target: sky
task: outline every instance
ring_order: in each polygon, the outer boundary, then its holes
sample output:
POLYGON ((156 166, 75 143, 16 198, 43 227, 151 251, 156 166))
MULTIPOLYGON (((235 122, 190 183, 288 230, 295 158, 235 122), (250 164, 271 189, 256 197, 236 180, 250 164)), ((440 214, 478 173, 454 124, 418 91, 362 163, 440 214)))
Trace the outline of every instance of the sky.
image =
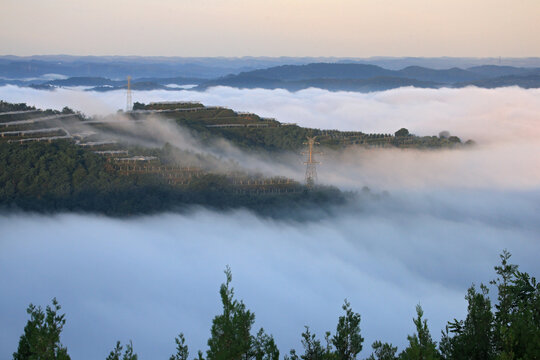
POLYGON ((216 56, 327 56, 350 57, 388 56, 518 57, 540 56, 540 2, 536 0, 361 0, 154 0, 104 0, 84 1, 62 0, 1 0, 0 5, 0 52, 4 55, 68 54, 75 55, 216 56))

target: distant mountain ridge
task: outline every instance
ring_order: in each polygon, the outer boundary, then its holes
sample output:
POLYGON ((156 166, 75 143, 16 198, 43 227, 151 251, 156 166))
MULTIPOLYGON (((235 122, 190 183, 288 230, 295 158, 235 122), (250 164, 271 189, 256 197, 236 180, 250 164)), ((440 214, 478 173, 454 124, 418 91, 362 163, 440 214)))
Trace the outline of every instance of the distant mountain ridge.
MULTIPOLYGON (((353 91, 362 92, 379 91, 408 86, 423 88, 429 88, 474 86, 488 88, 515 86, 526 88, 540 88, 540 67, 531 68, 491 65, 474 66, 466 69, 455 67, 444 69, 435 69, 418 66, 409 66, 396 70, 387 69, 377 65, 352 62, 334 63, 319 62, 310 64, 285 65, 240 72, 210 79, 202 77, 175 75, 171 68, 166 68, 175 76, 142 76, 133 78, 131 87, 135 90, 175 90, 186 85, 193 85, 195 90, 203 91, 211 87, 222 86, 251 89, 255 88, 274 89, 282 88, 292 91, 296 91, 312 87, 336 91, 353 91)), ((9 84, 20 86, 29 86, 39 89, 49 90, 60 87, 86 86, 88 90, 107 91, 126 88, 126 79, 112 79, 105 76, 75 76, 64 79, 40 79, 18 80, 0 79, 0 85, 9 84)), ((99 66, 107 66, 107 63, 98 63, 99 66)), ((3 65, 0 60, 0 70, 3 65)))
POLYGON ((214 86, 229 86, 243 88, 282 88, 293 90, 310 87, 320 87, 331 90, 374 91, 404 86, 410 86, 431 88, 438 87, 461 87, 472 85, 483 87, 494 87, 498 84, 509 86, 540 87, 540 82, 537 78, 540 74, 540 68, 523 68, 491 66, 480 66, 467 69, 454 68, 446 69, 432 69, 416 66, 410 66, 400 70, 389 70, 376 65, 347 63, 315 63, 304 65, 286 65, 240 73, 204 82, 197 89, 202 90, 214 86))

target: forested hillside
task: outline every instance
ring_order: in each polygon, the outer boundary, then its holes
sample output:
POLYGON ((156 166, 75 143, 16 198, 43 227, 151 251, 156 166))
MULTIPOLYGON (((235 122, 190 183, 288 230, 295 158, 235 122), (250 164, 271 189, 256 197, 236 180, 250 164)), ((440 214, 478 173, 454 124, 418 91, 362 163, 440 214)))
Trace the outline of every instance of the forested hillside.
POLYGON ((368 148, 410 148, 429 149, 462 147, 472 142, 462 143, 461 139, 443 132, 437 136, 417 137, 404 128, 392 134, 370 134, 306 128, 249 113, 240 113, 224 107, 207 107, 200 103, 184 102, 142 104, 135 103, 134 110, 117 115, 90 118, 66 107, 61 111, 36 109, 25 104, 11 104, 0 101, 0 207, 47 212, 52 211, 88 211, 116 215, 142 214, 176 209, 195 204, 221 208, 233 208, 246 207, 267 215, 280 214, 279 209, 306 208, 313 204, 326 205, 343 204, 350 195, 331 187, 306 185, 282 176, 267 176, 244 169, 241 163, 223 157, 223 151, 232 145, 250 156, 260 155, 272 158, 284 153, 298 157, 299 166, 308 137, 315 137, 320 147, 337 151, 353 146, 368 148), (159 138, 153 137, 149 126, 161 125, 170 126, 176 124, 179 132, 194 139, 200 149, 196 151, 183 150, 159 138))
POLYGON ((146 214, 170 210, 181 210, 183 206, 195 204, 224 209, 243 207, 250 208, 264 215, 278 216, 281 209, 293 209, 297 207, 308 207, 312 204, 327 205, 344 203, 346 197, 338 189, 323 187, 309 192, 299 184, 288 185, 286 193, 261 193, 254 191, 239 192, 237 187, 224 175, 208 173, 195 177, 185 186, 172 186, 162 177, 151 174, 133 174, 124 177, 116 170, 107 167, 107 159, 66 141, 58 141, 50 143, 32 143, 23 145, 0 143, 0 208, 5 209, 18 209, 44 212, 75 211, 95 212, 119 216, 146 214))

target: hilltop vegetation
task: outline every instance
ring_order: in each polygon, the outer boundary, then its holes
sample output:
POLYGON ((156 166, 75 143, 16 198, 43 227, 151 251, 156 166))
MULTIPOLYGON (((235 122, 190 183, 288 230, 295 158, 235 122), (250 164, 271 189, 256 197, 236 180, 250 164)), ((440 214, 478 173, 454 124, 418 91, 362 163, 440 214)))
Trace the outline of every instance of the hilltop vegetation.
POLYGON ((320 147, 338 150, 349 146, 413 148, 422 149, 448 148, 472 144, 472 140, 463 141, 458 137, 443 131, 437 136, 416 136, 405 129, 401 129, 391 134, 371 134, 355 131, 324 130, 312 128, 301 127, 295 124, 284 124, 272 118, 264 118, 252 113, 238 113, 230 109, 219 107, 206 107, 199 103, 187 103, 178 102, 152 104, 134 103, 134 112, 128 115, 135 119, 143 119, 148 113, 137 113, 137 111, 144 111, 161 110, 160 116, 174 120, 177 124, 194 132, 197 137, 207 142, 216 138, 224 138, 230 141, 235 145, 245 150, 270 152, 287 151, 300 152, 305 146, 306 138, 316 136, 320 147), (182 111, 190 108, 195 111, 182 111))
POLYGON ((315 136, 321 147, 338 151, 351 146, 413 148, 428 149, 465 146, 459 138, 443 132, 438 136, 424 137, 413 136, 407 129, 401 129, 392 134, 370 134, 306 128, 249 113, 239 113, 223 107, 207 107, 200 103, 169 103, 135 104, 134 111, 122 114, 122 124, 133 124, 134 133, 127 132, 120 126, 115 116, 100 118, 89 118, 66 107, 61 111, 36 109, 25 104, 11 104, 0 102, 0 189, 0 207, 46 212, 67 211, 88 211, 120 216, 149 213, 178 209, 195 204, 223 209, 245 207, 270 216, 282 213, 283 209, 291 210, 315 204, 323 208, 322 214, 332 205, 344 204, 352 194, 346 194, 333 187, 320 186, 312 188, 294 180, 278 176, 269 177, 247 171, 239 163, 204 150, 213 148, 224 140, 251 155, 261 154, 273 157, 282 153, 297 154, 299 160, 307 138, 315 136), (155 115, 173 122, 200 143, 203 150, 196 152, 180 149, 168 143, 161 143, 150 137, 144 125, 155 115), (154 145, 136 145, 154 141, 154 145))
POLYGON ((96 212, 116 216, 147 214, 172 210, 179 210, 188 205, 201 205, 222 209, 245 207, 256 211, 263 215, 277 216, 281 210, 313 205, 322 206, 344 204, 346 195, 334 188, 323 187, 309 192, 298 184, 291 184, 291 192, 276 194, 259 194, 255 192, 239 193, 237 189, 225 175, 206 173, 194 178, 185 186, 170 186, 165 178, 149 174, 133 174, 129 176, 121 176, 118 171, 108 170, 106 158, 65 141, 56 141, 51 143, 36 142, 23 145, 16 144, 0 143, 0 207, 4 209, 17 209, 44 212, 75 211, 96 212))

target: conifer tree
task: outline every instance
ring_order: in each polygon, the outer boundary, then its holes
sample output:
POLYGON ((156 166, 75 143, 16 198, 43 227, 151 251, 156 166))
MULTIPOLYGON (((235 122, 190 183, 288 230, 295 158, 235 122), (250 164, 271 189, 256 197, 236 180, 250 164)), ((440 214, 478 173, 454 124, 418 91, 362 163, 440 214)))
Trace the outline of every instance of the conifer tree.
POLYGON ((222 284, 220 288, 220 292, 223 308, 223 314, 214 317, 211 330, 211 337, 208 342, 207 360, 247 360, 251 359, 262 360, 277 360, 279 357, 279 352, 272 336, 265 334, 263 328, 259 331, 256 337, 251 335, 251 329, 255 320, 255 315, 246 308, 243 302, 234 299, 234 290, 230 285, 232 278, 231 270, 228 266, 225 271, 226 279, 226 283, 222 284))
POLYGON ((360 314, 353 312, 348 301, 346 299, 342 308, 345 312, 345 315, 339 317, 338 324, 337 323, 336 333, 332 339, 332 344, 335 346, 336 350, 337 359, 342 360, 355 360, 358 354, 362 349, 362 344, 364 340, 360 333, 360 324, 361 318, 360 314))
POLYGON ((293 348, 290 352, 290 356, 286 356, 285 359, 296 360, 302 359, 303 360, 329 360, 333 358, 334 354, 331 349, 330 334, 331 333, 327 332, 325 337, 327 342, 326 347, 323 347, 320 340, 317 339, 315 334, 311 332, 308 326, 305 326, 305 330, 302 334, 302 338, 301 342, 304 348, 304 354, 299 356, 297 355, 295 350, 293 348))
POLYGON ((481 285, 481 293, 477 292, 473 284, 469 289, 465 298, 468 303, 468 312, 465 321, 457 321, 456 319, 448 323, 446 331, 441 339, 440 348, 443 358, 447 359, 464 360, 468 359, 473 360, 489 360, 494 358, 493 318, 491 302, 488 296, 488 289, 483 285, 481 285))
POLYGON ((422 319, 423 311, 419 303, 416 307, 417 317, 413 321, 416 327, 416 333, 412 335, 407 336, 410 345, 400 354, 399 358, 405 360, 432 360, 441 358, 437 350, 436 344, 432 339, 427 324, 427 320, 422 319))
POLYGON ((397 358, 396 356, 397 348, 388 343, 383 343, 380 341, 376 341, 372 344, 373 352, 366 360, 396 360, 397 358))
POLYGON ((60 342, 60 337, 65 321, 65 314, 58 313, 61 308, 55 297, 52 301, 52 307, 47 305, 45 313, 40 306, 36 307, 31 303, 27 309, 27 313, 31 316, 25 327, 23 335, 21 335, 18 346, 17 352, 13 353, 13 360, 32 360, 36 359, 43 360, 70 360, 67 350, 60 342))
POLYGON ((495 344, 499 359, 540 359, 540 284, 527 273, 518 271, 518 266, 508 262, 512 254, 505 250, 500 256, 501 260, 501 265, 494 267, 498 277, 490 283, 496 285, 498 290, 498 302, 495 307, 495 344))
POLYGON ((131 339, 130 342, 126 345, 126 349, 123 356, 121 358, 123 346, 121 345, 120 341, 117 341, 115 348, 111 351, 106 359, 107 360, 138 360, 138 356, 135 352, 134 354, 133 347, 131 339))
POLYGON ((176 344, 177 346, 177 350, 176 354, 172 355, 171 354, 170 360, 188 360, 189 354, 188 346, 185 343, 185 338, 182 332, 175 339, 176 344))

